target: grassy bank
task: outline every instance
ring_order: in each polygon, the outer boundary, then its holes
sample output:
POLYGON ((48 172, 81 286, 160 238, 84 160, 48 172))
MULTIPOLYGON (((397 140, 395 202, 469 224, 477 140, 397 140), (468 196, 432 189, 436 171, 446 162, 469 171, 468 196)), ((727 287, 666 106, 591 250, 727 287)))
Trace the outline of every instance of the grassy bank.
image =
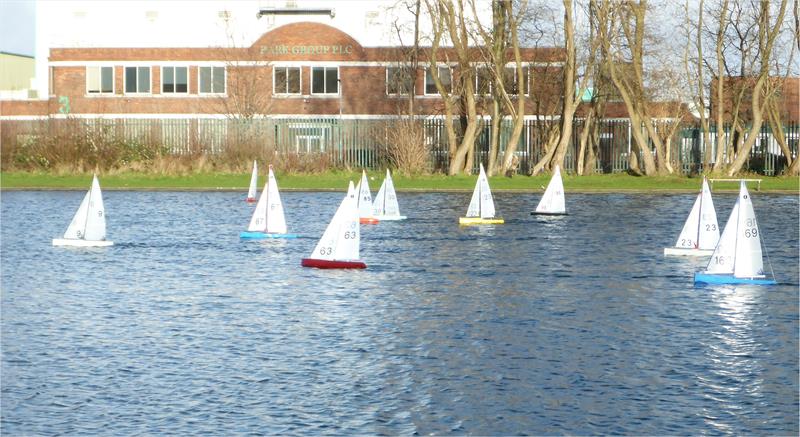
MULTIPOLYGON (((162 175, 138 173, 120 173, 116 174, 99 174, 103 189, 115 189, 146 190, 151 189, 174 190, 245 190, 249 182, 249 173, 194 173, 183 175, 162 175)), ((565 189, 574 192, 602 192, 651 191, 675 192, 679 191, 694 192, 699 189, 700 181, 699 177, 636 177, 625 174, 564 176, 565 189)), ((86 189, 90 183, 92 174, 59 175, 29 172, 2 172, 0 176, 0 189, 86 189)), ((355 172, 328 172, 319 174, 277 174, 280 188, 286 190, 344 190, 349 179, 356 183, 361 174, 355 172)), ((474 187, 476 176, 464 176, 427 175, 413 176, 393 175, 397 190, 420 190, 435 191, 459 190, 470 191, 474 187)), ((541 191, 548 183, 550 175, 545 173, 534 177, 518 175, 512 178, 498 176, 490 179, 492 190, 541 191)), ((800 179, 787 177, 747 176, 762 179, 760 191, 800 193, 800 179)), ((713 191, 735 191, 739 185, 729 182, 715 182, 713 191)), ((383 172, 373 172, 369 174, 371 189, 377 190, 383 177, 383 172)), ((751 190, 755 190, 756 184, 750 183, 751 190)), ((263 184, 263 174, 258 183, 263 184)))

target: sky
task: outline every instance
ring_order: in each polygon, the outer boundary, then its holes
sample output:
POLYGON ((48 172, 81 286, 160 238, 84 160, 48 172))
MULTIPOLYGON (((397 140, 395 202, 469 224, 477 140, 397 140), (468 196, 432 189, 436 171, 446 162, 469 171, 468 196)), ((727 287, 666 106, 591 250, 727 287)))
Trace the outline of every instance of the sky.
POLYGON ((0 51, 33 56, 35 51, 35 9, 36 5, 35 0, 0 0, 0 51))

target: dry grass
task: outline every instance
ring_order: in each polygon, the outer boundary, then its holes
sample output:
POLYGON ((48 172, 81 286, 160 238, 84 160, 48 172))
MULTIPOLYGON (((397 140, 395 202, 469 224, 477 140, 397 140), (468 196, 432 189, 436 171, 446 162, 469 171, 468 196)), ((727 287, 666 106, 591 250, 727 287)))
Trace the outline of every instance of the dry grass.
POLYGON ((390 167, 394 168, 398 173, 409 175, 428 174, 431 170, 430 150, 425 141, 424 128, 421 121, 408 118, 402 118, 385 125, 375 131, 373 135, 380 147, 381 155, 390 167))

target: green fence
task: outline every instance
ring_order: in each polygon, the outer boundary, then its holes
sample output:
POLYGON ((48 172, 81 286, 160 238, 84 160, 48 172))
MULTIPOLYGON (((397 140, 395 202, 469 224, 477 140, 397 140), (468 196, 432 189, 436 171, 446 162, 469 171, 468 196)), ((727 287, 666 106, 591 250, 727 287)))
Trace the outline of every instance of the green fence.
MULTIPOLYGON (((387 133, 397 121, 364 119, 314 118, 258 119, 245 121, 232 119, 110 119, 55 118, 38 120, 0 120, 0 141, 5 152, 26 143, 46 136, 69 135, 91 136, 158 145, 175 155, 220 153, 231 147, 248 147, 263 154, 286 153, 324 156, 333 166, 355 168, 379 168, 386 165, 385 150, 390 146, 387 133)), ((589 145, 594 148, 594 170, 600 174, 628 171, 631 151, 631 125, 627 119, 600 121, 589 145)), ((675 169, 683 173, 702 172, 706 147, 716 148, 716 127, 711 127, 711 144, 705 145, 699 126, 688 125, 680 128, 668 141, 669 159, 675 169)), ((527 173, 545 155, 548 132, 558 120, 526 120, 523 133, 516 148, 520 172, 527 173)), ((766 125, 761 131, 746 166, 748 170, 768 175, 780 174, 787 162, 771 130, 766 125)), ((420 119, 432 170, 447 171, 449 163, 448 143, 444 120, 439 118, 420 119)), ((488 121, 481 124, 475 144, 475 171, 480 162, 487 163, 491 139, 491 125, 488 121)), ((573 138, 566 155, 564 169, 569 172, 575 172, 584 120, 576 119, 573 128, 573 138)), ((784 136, 793 159, 797 157, 800 126, 792 124, 785 127, 784 136)), ((502 154, 511 135, 512 125, 507 119, 500 127, 500 150, 502 154)), ((735 132, 725 125, 720 134, 727 136, 726 140, 734 140, 735 132)))

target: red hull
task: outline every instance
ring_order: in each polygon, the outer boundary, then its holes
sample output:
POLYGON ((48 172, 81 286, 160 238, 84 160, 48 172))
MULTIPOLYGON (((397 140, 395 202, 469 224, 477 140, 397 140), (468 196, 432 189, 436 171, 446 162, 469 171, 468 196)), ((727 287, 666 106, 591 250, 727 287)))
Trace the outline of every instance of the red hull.
POLYGON ((304 267, 311 267, 323 269, 364 269, 367 267, 365 263, 361 261, 349 261, 325 260, 306 258, 301 260, 301 265, 304 267))
POLYGON ((245 202, 246 201, 248 203, 255 203, 257 199, 253 198, 246 198, 245 202))
POLYGON ((379 222, 379 220, 375 218, 359 218, 360 224, 378 224, 379 222))

